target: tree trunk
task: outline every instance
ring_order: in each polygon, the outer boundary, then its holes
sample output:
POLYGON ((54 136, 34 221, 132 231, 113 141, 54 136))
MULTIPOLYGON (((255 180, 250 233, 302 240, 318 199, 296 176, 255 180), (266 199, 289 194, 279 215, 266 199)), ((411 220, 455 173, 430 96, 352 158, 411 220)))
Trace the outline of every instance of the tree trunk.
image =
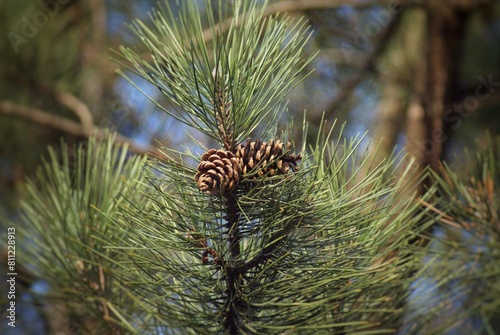
POLYGON ((458 66, 460 58, 465 22, 468 16, 468 12, 464 10, 464 1, 455 1, 451 0, 441 1, 427 0, 424 7, 427 19, 427 40, 425 53, 422 63, 422 72, 417 69, 415 96, 408 110, 408 150, 417 160, 419 170, 423 170, 427 165, 435 169, 443 157, 443 144, 448 138, 450 129, 444 121, 447 108, 451 105, 459 71, 458 66), (423 83, 420 89, 419 82, 423 83))

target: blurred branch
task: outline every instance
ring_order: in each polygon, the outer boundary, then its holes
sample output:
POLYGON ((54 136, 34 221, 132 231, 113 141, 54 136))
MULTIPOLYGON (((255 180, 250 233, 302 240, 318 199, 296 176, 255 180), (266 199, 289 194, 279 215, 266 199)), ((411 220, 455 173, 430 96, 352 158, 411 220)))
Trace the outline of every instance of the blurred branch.
POLYGON ((59 91, 52 87, 46 86, 39 83, 35 80, 12 72, 5 72, 4 74, 11 80, 12 80, 24 87, 36 92, 37 93, 41 93, 49 96, 62 105, 69 109, 79 118, 82 125, 89 132, 93 126, 93 116, 87 104, 69 92, 59 91))
MULTIPOLYGON (((14 116, 25 119, 43 126, 45 126, 60 130, 70 135, 88 137, 95 134, 100 136, 103 132, 103 129, 99 128, 92 124, 87 128, 77 122, 58 116, 49 113, 36 108, 28 107, 8 101, 2 101, 0 104, 0 114, 14 116)), ((117 133, 115 140, 116 143, 127 143, 129 146, 129 150, 137 154, 145 154, 151 151, 155 153, 156 149, 152 147, 140 147, 131 139, 117 133)))
POLYGON ((90 0, 87 2, 90 9, 91 18, 92 26, 92 39, 99 49, 105 48, 106 44, 106 35, 107 15, 107 11, 106 4, 104 0, 90 0))
POLYGON ((106 95, 107 87, 109 87, 115 77, 114 68, 109 62, 107 36, 107 10, 105 0, 90 0, 85 2, 88 9, 90 22, 89 33, 89 38, 82 43, 81 48, 83 55, 83 65, 88 66, 91 70, 86 72, 88 77, 82 88, 81 95, 82 99, 94 110, 101 108, 106 95))
POLYGON ((93 117, 87 105, 82 101, 75 96, 69 93, 56 91, 54 92, 56 100, 74 112, 79 118, 82 126, 86 131, 90 131, 93 127, 93 117))
POLYGON ((336 48, 330 48, 326 49, 322 49, 320 54, 318 54, 317 58, 321 57, 328 60, 332 60, 335 64, 355 66, 359 68, 364 67, 365 58, 363 54, 353 52, 347 57, 340 49, 336 48))
POLYGON ((68 119, 53 115, 33 107, 28 107, 10 102, 11 101, 0 102, 0 113, 7 115, 11 115, 20 117, 39 124, 39 125, 52 127, 63 131, 74 136, 86 136, 83 126, 78 123, 68 119))
MULTIPOLYGON (((394 2, 393 0, 373 0, 369 1, 363 0, 297 0, 295 1, 282 1, 269 4, 264 11, 263 16, 265 17, 280 13, 302 11, 319 9, 336 8, 343 6, 349 6, 353 8, 363 8, 375 6, 381 6, 385 4, 388 5, 394 2)), ((220 33, 228 30, 234 18, 230 17, 219 24, 216 30, 220 33)), ((212 29, 207 29, 203 31, 203 39, 209 42, 212 38, 212 29)), ((242 19, 236 23, 240 25, 245 21, 242 19)), ((404 3, 409 2, 401 0, 400 3, 404 3)))
MULTIPOLYGON (((340 92, 332 99, 324 109, 326 111, 326 115, 330 115, 336 111, 340 103, 349 95, 350 95, 360 82, 364 79, 367 74, 373 70, 378 59, 383 53, 391 38, 396 32, 402 17, 402 11, 394 16, 388 27, 377 38, 374 51, 369 56, 356 74, 340 88, 340 92)), ((315 113, 320 117, 321 113, 315 113)))

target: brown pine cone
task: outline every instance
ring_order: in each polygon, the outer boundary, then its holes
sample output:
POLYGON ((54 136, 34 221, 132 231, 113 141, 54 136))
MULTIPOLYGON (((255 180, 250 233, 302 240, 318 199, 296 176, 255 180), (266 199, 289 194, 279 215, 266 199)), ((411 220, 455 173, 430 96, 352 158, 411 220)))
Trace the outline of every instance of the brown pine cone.
POLYGON ((195 176, 195 180, 200 190, 211 195, 216 195, 220 194, 225 195, 235 190, 238 184, 241 172, 240 160, 234 156, 233 152, 222 150, 211 149, 201 157, 201 161, 198 167, 198 171, 195 176))
POLYGON ((245 145, 241 144, 236 148, 236 157, 240 159, 242 163, 242 171, 243 175, 255 172, 252 178, 259 177, 265 175, 273 176, 279 174, 285 174, 291 171, 295 172, 298 171, 297 162, 302 158, 299 153, 296 157, 291 151, 291 143, 287 142, 286 147, 280 140, 265 142, 259 140, 251 142, 249 140, 245 145))

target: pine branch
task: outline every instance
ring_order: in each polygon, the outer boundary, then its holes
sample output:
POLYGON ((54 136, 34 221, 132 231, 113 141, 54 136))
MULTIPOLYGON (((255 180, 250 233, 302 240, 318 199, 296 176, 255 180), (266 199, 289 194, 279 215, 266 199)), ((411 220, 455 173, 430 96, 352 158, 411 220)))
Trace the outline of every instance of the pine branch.
POLYGON ((40 125, 58 129, 74 136, 88 136, 83 127, 79 123, 49 113, 33 107, 28 107, 10 102, 11 101, 2 101, 0 104, 0 112, 6 115, 16 116, 36 123, 40 125))
MULTIPOLYGON (((139 192, 142 188, 142 174, 145 158, 138 156, 129 156, 125 145, 117 145, 113 135, 105 131, 102 137, 91 136, 85 146, 81 144, 74 148, 69 148, 63 143, 62 153, 58 156, 52 149, 35 177, 26 184, 26 198, 21 207, 21 218, 22 222, 19 226, 19 238, 29 242, 25 251, 20 256, 23 261, 33 262, 38 265, 33 269, 37 276, 47 281, 55 293, 53 296, 43 298, 54 299, 65 304, 72 319, 93 333, 108 333, 119 334, 125 329, 130 332, 135 330, 127 320, 132 314, 131 307, 137 304, 134 294, 121 287, 116 280, 122 267, 119 262, 124 260, 103 244, 102 236, 106 236, 115 242, 124 237, 125 231, 113 231, 105 216, 116 216, 119 204, 125 201, 124 195, 139 192)), ((148 200, 143 197, 142 207, 146 206, 148 200)), ((135 201, 141 196, 135 195, 135 201)))
POLYGON ((57 100, 62 104, 71 110, 79 117, 81 125, 84 133, 91 133, 94 128, 93 116, 89 108, 86 104, 71 93, 65 92, 56 91, 55 94, 57 100))
MULTIPOLYGON (((311 59, 302 60, 300 54, 307 41, 307 25, 280 15, 264 17, 266 9, 252 1, 204 1, 208 16, 202 18, 198 0, 179 2, 180 8, 171 8, 169 3, 151 16, 152 28, 137 20, 133 29, 151 53, 153 62, 144 60, 131 48, 121 48, 125 68, 153 83, 178 110, 164 112, 218 141, 221 149, 210 149, 201 156, 170 150, 150 161, 147 168, 135 164, 130 174, 136 178, 126 187, 118 179, 125 167, 112 165, 107 153, 111 151, 124 162, 126 154, 123 150, 94 149, 105 164, 95 168, 93 159, 61 169, 55 158, 38 180, 45 182, 48 196, 32 187, 28 193, 36 200, 27 205, 27 218, 42 238, 37 243, 50 257, 40 257, 43 266, 49 266, 48 258, 64 266, 48 269, 52 279, 69 273, 93 299, 90 304, 94 315, 109 329, 110 322, 139 333, 198 333, 231 334, 297 333, 306 334, 387 333, 397 328, 402 315, 401 304, 407 297, 408 277, 420 263, 420 258, 405 247, 408 240, 421 232, 415 223, 426 219, 418 203, 401 194, 413 194, 406 175, 400 182, 394 180, 397 157, 376 164, 367 152, 359 153, 362 138, 331 140, 331 132, 319 135, 316 143, 303 145, 311 152, 294 155, 291 144, 274 139, 274 130, 285 96, 293 86, 293 81, 311 59), (203 21, 212 29, 213 43, 205 43, 203 21), (218 28, 216 21, 224 22, 230 16, 232 21, 226 32, 218 28), (46 233, 39 217, 52 224, 50 234, 46 233), (260 136, 241 144, 254 130, 260 130, 260 136), (85 271, 75 273, 75 260, 83 262, 85 271), (199 162, 198 168, 186 162, 199 162)), ((71 298, 79 301, 80 295, 72 293, 71 298)))
MULTIPOLYGON (((121 64, 126 69, 142 77, 157 87, 163 95, 174 107, 175 111, 169 110, 150 97, 157 107, 176 119, 214 139, 227 149, 244 140, 256 129, 265 134, 271 131, 286 95, 300 78, 301 71, 313 58, 301 59, 300 52, 309 37, 306 33, 307 27, 304 21, 278 16, 264 18, 261 4, 249 1, 236 2, 233 7, 220 2, 217 8, 209 1, 205 1, 210 29, 213 35, 212 44, 206 43, 200 13, 199 4, 190 0, 182 3, 180 10, 181 19, 176 18, 168 6, 152 13, 153 28, 137 20, 133 27, 134 32, 150 51, 153 62, 144 59, 131 48, 121 47, 119 55, 125 62, 121 64), (220 32, 215 18, 231 22, 226 31, 220 32), (225 102, 230 104, 230 108, 220 106, 220 92, 223 88, 225 102), (245 25, 237 24, 244 19, 245 25)), ((125 73, 119 72, 129 80, 125 73)))
POLYGON ((244 312, 245 306, 240 296, 239 288, 242 284, 243 269, 241 266, 241 257, 240 242, 241 238, 239 226, 240 217, 236 194, 229 194, 225 201, 226 211, 226 218, 227 240, 229 244, 229 249, 230 257, 226 260, 225 277, 227 287, 226 290, 225 317, 224 324, 230 335, 236 335, 239 333, 238 320, 238 314, 244 312))
POLYGON ((416 286, 414 295, 420 297, 412 301, 408 308, 413 327, 427 333, 460 332, 468 326, 473 325, 467 333, 479 333, 487 328, 494 334, 493 325, 499 312, 500 300, 498 281, 500 274, 500 258, 496 252, 500 247, 500 204, 499 200, 500 178, 500 138, 493 139, 488 137, 486 145, 482 144, 480 149, 465 150, 457 155, 451 163, 442 163, 437 170, 431 171, 431 177, 439 188, 433 203, 422 201, 423 205, 433 213, 436 219, 435 229, 437 237, 430 240, 430 245, 427 251, 428 266, 415 275, 426 283, 426 287, 416 286), (459 164, 461 169, 455 169, 459 164))
POLYGON ((233 194, 229 194, 225 202, 226 208, 226 221, 227 219, 226 227, 227 231, 229 246, 230 253, 233 261, 238 263, 240 256, 240 239, 241 239, 238 225, 240 220, 239 210, 237 202, 237 197, 233 194))
MULTIPOLYGON (((394 160, 372 165, 373 159, 355 154, 361 140, 351 142, 337 141, 335 147, 322 142, 312 146, 313 152, 304 163, 309 167, 284 175, 263 175, 250 180, 225 198, 219 194, 203 195, 193 180, 196 169, 181 162, 199 157, 188 153, 166 152, 167 160, 152 161, 148 191, 154 206, 146 209, 132 198, 118 215, 110 218, 114 229, 123 230, 127 237, 117 242, 104 235, 110 249, 131 261, 120 264, 124 269, 112 277, 147 303, 135 313, 147 313, 168 329, 183 333, 239 333, 299 332, 303 334, 332 334, 395 329, 401 314, 400 305, 406 297, 408 277, 420 260, 403 247, 416 232, 413 225, 426 215, 415 211, 420 207, 411 197, 401 197, 413 187, 402 182, 394 186, 391 181, 394 160), (379 261, 392 253, 398 249, 397 256, 386 262, 379 261)), ((157 329, 145 319, 140 325, 141 329, 157 329)))
POLYGON ((11 80, 16 82, 33 91, 33 94, 41 94, 50 96, 56 101, 70 110, 79 118, 82 125, 86 131, 90 131, 93 127, 93 116, 87 104, 69 92, 60 91, 48 86, 43 85, 31 78, 28 78, 19 74, 13 73, 9 71, 5 71, 4 75, 11 80))
MULTIPOLYGON (((94 135, 102 136, 105 130, 98 128, 91 123, 91 118, 87 117, 87 112, 86 107, 80 103, 78 99, 73 99, 72 95, 61 94, 61 96, 66 104, 71 104, 77 111, 82 112, 82 116, 86 121, 86 125, 67 119, 33 107, 28 107, 8 101, 4 101, 0 102, 0 113, 9 116, 13 116, 31 121, 39 125, 48 127, 60 130, 70 135, 78 137, 87 137, 94 135)), ((117 134, 115 138, 115 143, 125 143, 129 144, 129 149, 133 152, 139 154, 158 151, 154 148, 142 147, 135 145, 133 140, 122 135, 117 134)))

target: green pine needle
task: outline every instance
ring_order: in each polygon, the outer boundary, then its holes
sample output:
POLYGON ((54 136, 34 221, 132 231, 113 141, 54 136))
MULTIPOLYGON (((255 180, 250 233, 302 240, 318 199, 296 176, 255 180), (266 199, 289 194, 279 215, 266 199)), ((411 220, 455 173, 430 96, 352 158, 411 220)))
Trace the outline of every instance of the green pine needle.
MULTIPOLYGON (((293 20, 282 15, 264 17, 265 4, 254 1, 216 2, 216 7, 212 5, 213 1, 203 1, 208 17, 202 17, 198 1, 188 0, 179 5, 179 10, 175 12, 166 4, 151 14, 152 28, 138 19, 132 26, 134 32, 149 50, 151 59, 146 59, 131 48, 122 47, 119 54, 122 60, 118 60, 125 69, 137 74, 159 88, 164 97, 173 105, 176 111, 172 111, 150 97, 159 108, 176 119, 200 131, 228 148, 244 140, 257 129, 263 134, 267 134, 274 127, 286 95, 298 82, 302 71, 312 58, 302 59, 300 54, 308 39, 307 26, 303 20, 293 20), (218 20, 229 24, 217 24, 218 20), (222 101, 219 95, 222 91, 222 101)), ((124 76, 132 82, 125 72, 119 71, 124 76)))

